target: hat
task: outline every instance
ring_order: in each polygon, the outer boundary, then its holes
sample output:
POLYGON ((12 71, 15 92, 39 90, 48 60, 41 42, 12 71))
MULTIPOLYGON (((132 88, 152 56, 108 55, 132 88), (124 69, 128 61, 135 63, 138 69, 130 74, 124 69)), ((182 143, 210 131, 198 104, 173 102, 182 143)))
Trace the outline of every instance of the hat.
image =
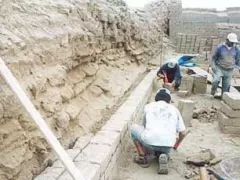
POLYGON ((172 61, 168 63, 168 67, 170 68, 174 68, 175 67, 177 63, 172 61))
POLYGON ((165 88, 160 88, 162 89, 159 89, 155 97, 155 101, 157 101, 164 100, 162 101, 170 102, 171 100, 171 94, 169 90, 165 88))
POLYGON ((235 33, 231 33, 229 34, 228 34, 227 38, 230 42, 235 43, 239 42, 238 41, 237 35, 235 33))

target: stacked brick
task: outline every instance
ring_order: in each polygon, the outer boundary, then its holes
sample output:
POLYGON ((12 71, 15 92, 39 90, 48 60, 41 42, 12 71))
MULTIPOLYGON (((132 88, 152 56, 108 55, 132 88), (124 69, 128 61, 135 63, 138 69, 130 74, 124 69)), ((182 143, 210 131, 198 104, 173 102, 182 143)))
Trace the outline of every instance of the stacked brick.
POLYGON ((240 135, 240 93, 231 93, 227 92, 229 93, 224 93, 223 97, 223 101, 221 102, 221 106, 219 114, 219 123, 220 129, 223 133, 227 134, 240 135))

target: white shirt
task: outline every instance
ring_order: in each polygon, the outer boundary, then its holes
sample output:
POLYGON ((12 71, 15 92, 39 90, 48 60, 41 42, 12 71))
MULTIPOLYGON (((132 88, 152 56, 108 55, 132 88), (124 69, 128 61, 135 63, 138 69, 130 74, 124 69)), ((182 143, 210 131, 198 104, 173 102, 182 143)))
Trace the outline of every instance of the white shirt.
POLYGON ((181 115, 178 109, 174 106, 165 102, 166 101, 160 101, 156 102, 153 102, 145 106, 144 112, 146 116, 146 125, 145 129, 142 134, 141 137, 147 144, 155 146, 160 146, 173 147, 176 141, 176 138, 177 132, 181 132, 185 130, 185 126, 181 115))

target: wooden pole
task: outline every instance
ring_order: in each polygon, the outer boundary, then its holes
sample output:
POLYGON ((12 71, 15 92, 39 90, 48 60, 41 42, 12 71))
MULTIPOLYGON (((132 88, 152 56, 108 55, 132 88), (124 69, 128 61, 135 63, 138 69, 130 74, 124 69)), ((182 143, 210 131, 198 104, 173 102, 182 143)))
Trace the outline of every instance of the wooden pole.
POLYGON ((30 115, 38 127, 45 137, 45 138, 57 155, 67 169, 70 174, 73 178, 75 180, 84 180, 83 176, 82 175, 76 167, 68 155, 55 136, 48 126, 45 121, 37 110, 32 103, 22 88, 17 80, 13 75, 2 59, 1 57, 0 59, 0 72, 2 76, 15 94, 16 94, 21 103, 25 108, 26 110, 30 115))
POLYGON ((200 167, 200 180, 209 180, 208 176, 208 172, 205 167, 200 167))

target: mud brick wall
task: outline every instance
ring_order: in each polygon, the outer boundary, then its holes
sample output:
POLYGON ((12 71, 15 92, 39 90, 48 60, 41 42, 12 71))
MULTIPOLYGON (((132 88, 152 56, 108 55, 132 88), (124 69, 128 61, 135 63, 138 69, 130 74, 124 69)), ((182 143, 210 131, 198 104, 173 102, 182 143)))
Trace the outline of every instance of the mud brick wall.
MULTIPOLYGON (((218 43, 225 40, 228 33, 233 32, 240 36, 240 8, 227 8, 226 11, 222 11, 220 12, 215 9, 184 9, 176 11, 178 13, 172 14, 170 24, 170 37, 177 45, 177 52, 182 53, 197 53, 203 51, 211 51, 215 48, 216 44, 210 42, 211 48, 206 46, 208 39, 218 39, 218 43), (203 42, 201 43, 195 42, 195 37, 197 36, 197 41, 203 42), (186 36, 186 41, 183 40, 183 36, 186 36)), ((174 8, 179 8, 179 6, 175 6, 174 8)))

